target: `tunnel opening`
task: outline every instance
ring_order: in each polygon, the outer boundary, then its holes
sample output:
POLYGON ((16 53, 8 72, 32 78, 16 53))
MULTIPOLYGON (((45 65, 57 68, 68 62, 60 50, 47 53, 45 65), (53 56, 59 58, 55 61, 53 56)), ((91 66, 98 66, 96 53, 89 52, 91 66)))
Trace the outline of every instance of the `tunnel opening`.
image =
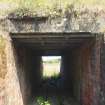
POLYGON ((55 77, 55 78, 59 76, 60 74, 61 58, 61 56, 42 56, 43 68, 43 78, 48 78, 55 77))
POLYGON ((16 53, 15 55, 17 60, 17 72, 20 83, 20 87, 25 105, 36 103, 40 102, 47 103, 50 105, 62 105, 60 104, 67 105, 83 105, 82 103, 87 99, 90 103, 91 101, 92 95, 87 95, 88 92, 91 93, 93 89, 92 84, 91 77, 89 76, 94 75, 91 72, 91 75, 89 73, 96 69, 96 65, 98 68, 98 66, 94 61, 98 59, 95 54, 95 53, 99 54, 99 47, 97 47, 97 43, 96 36, 98 35, 89 33, 80 32, 78 33, 11 33, 11 35, 13 42, 14 49, 16 53), (43 62, 42 57, 46 57, 44 56, 59 56, 61 57, 60 68, 60 73, 58 77, 56 79, 52 78, 43 80, 43 62))

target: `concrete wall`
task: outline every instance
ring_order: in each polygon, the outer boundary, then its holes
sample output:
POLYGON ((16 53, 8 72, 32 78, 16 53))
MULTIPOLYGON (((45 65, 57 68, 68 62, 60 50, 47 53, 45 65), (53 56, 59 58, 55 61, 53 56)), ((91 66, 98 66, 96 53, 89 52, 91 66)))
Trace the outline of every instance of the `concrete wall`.
POLYGON ((10 38, 8 34, 6 34, 4 35, 8 37, 5 37, 6 41, 6 51, 5 49, 6 57, 7 67, 6 69, 7 73, 5 77, 5 97, 6 95, 5 99, 6 103, 5 101, 5 105, 23 105, 23 101, 21 92, 20 88, 19 79, 17 75, 17 65, 16 56, 15 56, 16 54, 13 47, 11 38, 10 38))
MULTIPOLYGON (((94 47, 91 44, 91 40, 89 45, 88 41, 87 43, 85 43, 79 47, 75 48, 69 52, 66 53, 65 56, 62 57, 62 66, 61 70, 62 70, 61 72, 64 77, 64 79, 67 83, 67 88, 69 85, 69 89, 71 89, 71 93, 70 93, 73 98, 74 96, 74 99, 83 105, 92 105, 92 103, 90 99, 91 98, 93 97, 91 95, 87 96, 85 95, 89 94, 85 92, 89 92, 90 94, 92 93, 88 91, 88 81, 91 82, 91 80, 89 80, 89 76, 88 74, 90 70, 91 72, 91 59, 90 61, 91 55, 91 47, 94 47), (90 103, 87 102, 89 101, 90 103)), ((95 43, 94 41, 93 43, 95 43)), ((92 89, 91 87, 90 89, 92 89)))
MULTIPOLYGON (((60 15, 57 16, 56 14, 48 17, 48 19, 46 21, 42 19, 39 19, 38 21, 38 17, 34 18, 32 23, 32 21, 30 21, 30 17, 28 20, 22 18, 22 21, 19 16, 19 20, 18 18, 17 20, 15 16, 14 17, 15 19, 14 20, 12 19, 9 23, 10 27, 10 31, 13 32, 82 32, 80 31, 87 32, 105 32, 105 15, 103 10, 93 9, 92 8, 90 9, 86 7, 87 8, 82 8, 82 9, 78 11, 77 7, 73 8, 68 8, 68 10, 64 12, 66 13, 61 13, 61 17, 60 15)), ((13 17, 12 15, 11 17, 13 17)))
POLYGON ((74 58, 72 58, 74 66, 72 69, 73 71, 73 77, 74 79, 73 78, 74 85, 73 83, 74 89, 74 95, 78 101, 79 99, 82 105, 99 105, 100 97, 100 71, 101 73, 100 64, 100 45, 102 41, 101 37, 97 36, 99 37, 96 37, 96 39, 87 43, 83 43, 85 44, 82 46, 77 50, 75 51, 74 49, 73 52, 74 58))
POLYGON ((9 33, 2 32, 4 33, 1 33, 0 40, 0 105, 27 105, 31 100, 33 96, 34 94, 35 96, 35 91, 34 91, 38 85, 39 82, 40 84, 41 74, 42 73, 41 71, 42 67, 41 64, 41 57, 36 55, 35 54, 34 52, 29 49, 25 48, 22 46, 21 45, 19 46, 12 41, 8 34, 9 33), (3 35, 1 34, 5 34, 6 35, 3 35))
POLYGON ((15 51, 17 55, 16 54, 17 62, 17 72, 19 80, 20 86, 21 91, 24 103, 24 105, 28 105, 32 100, 32 98, 36 95, 37 89, 41 81, 42 67, 41 57, 36 55, 35 54, 33 50, 32 52, 32 50, 21 45, 18 45, 14 44, 15 51))
POLYGON ((6 99, 5 86, 5 77, 7 73, 7 63, 6 59, 7 61, 6 52, 6 42, 5 37, 4 39, 1 35, 0 37, 0 105, 5 105, 6 104, 6 100, 4 99, 6 99))
POLYGON ((101 78, 100 85, 101 89, 100 94, 100 105, 104 105, 105 103, 105 39, 104 41, 103 39, 104 43, 102 43, 101 54, 101 73, 100 74, 101 78))
MULTIPOLYGON (((100 55, 101 51, 102 37, 100 36, 95 36, 97 37, 93 39, 83 43, 80 47, 74 49, 70 52, 66 53, 65 56, 62 57, 62 65, 61 72, 64 77, 64 79, 67 83, 67 88, 69 85, 69 89, 71 89, 71 91, 70 93, 74 99, 78 101, 82 105, 101 105, 99 104, 100 102, 100 80, 104 81, 103 76, 105 74, 101 74, 101 70, 100 66, 101 62, 100 55), (102 75, 102 79, 101 79, 100 74, 102 75)), ((105 87, 104 86, 104 82, 101 83, 102 87, 102 91, 103 97, 101 97, 103 100, 101 103, 104 103, 104 92, 105 87)), ((103 71, 104 73, 104 70, 103 71)))

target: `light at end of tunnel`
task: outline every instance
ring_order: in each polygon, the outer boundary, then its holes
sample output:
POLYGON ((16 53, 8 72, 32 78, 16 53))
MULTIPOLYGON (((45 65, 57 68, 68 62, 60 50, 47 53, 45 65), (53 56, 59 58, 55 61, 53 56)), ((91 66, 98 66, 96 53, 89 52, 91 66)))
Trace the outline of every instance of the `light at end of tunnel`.
POLYGON ((43 78, 45 78, 56 77, 60 75, 60 68, 61 60, 61 56, 42 56, 43 66, 43 78))

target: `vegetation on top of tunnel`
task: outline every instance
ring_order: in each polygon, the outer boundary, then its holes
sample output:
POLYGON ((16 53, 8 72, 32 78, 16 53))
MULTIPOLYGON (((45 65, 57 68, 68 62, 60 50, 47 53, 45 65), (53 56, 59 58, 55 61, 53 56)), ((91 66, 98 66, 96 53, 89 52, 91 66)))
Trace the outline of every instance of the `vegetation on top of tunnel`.
POLYGON ((38 16, 36 15, 41 16, 58 16, 60 15, 61 17, 65 10, 66 11, 68 9, 68 5, 70 7, 71 5, 71 8, 73 4, 76 7, 74 8, 78 10, 76 11, 80 11, 79 9, 84 7, 88 7, 89 10, 91 6, 92 9, 94 4, 94 8, 96 6, 103 8, 104 8, 105 2, 104 0, 101 0, 101 2, 98 0, 0 0, 0 15, 4 15, 11 14, 13 16, 38 16))
POLYGON ((57 63, 61 61, 61 59, 56 59, 52 60, 48 60, 42 62, 44 63, 47 63, 52 64, 53 63, 57 63))

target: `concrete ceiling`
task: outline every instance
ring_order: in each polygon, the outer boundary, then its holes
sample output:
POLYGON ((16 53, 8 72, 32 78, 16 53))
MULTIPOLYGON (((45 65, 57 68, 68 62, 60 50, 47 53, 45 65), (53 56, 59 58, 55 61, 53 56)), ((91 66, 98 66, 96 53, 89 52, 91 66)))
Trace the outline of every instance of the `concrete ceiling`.
POLYGON ((59 33, 55 32, 33 32, 31 33, 10 33, 11 36, 13 40, 14 41, 19 44, 23 45, 23 46, 31 48, 31 49, 39 51, 44 53, 45 54, 53 54, 51 55, 57 54, 55 55, 59 54, 58 55, 63 52, 65 51, 69 51, 82 45, 90 40, 95 37, 96 34, 94 34, 87 32, 77 32, 69 33, 71 32, 67 33, 68 32, 64 33, 60 32, 59 33))

